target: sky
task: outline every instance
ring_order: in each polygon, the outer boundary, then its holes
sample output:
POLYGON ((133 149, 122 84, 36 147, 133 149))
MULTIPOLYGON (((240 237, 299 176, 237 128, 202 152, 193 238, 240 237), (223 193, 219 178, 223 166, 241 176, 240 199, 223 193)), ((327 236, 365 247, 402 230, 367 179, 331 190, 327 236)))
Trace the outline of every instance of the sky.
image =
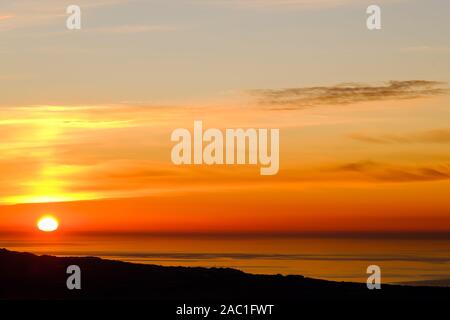
POLYGON ((19 0, 0 3, 0 231, 29 231, 35 227, 36 218, 50 212, 61 220, 61 229, 71 231, 116 232, 263 232, 269 233, 359 231, 400 232, 450 232, 450 202, 447 197, 450 184, 450 91, 449 1, 377 1, 382 9, 382 30, 368 31, 365 24, 368 1, 336 0, 135 1, 131 0, 66 1, 46 0, 40 1, 19 0), (194 120, 202 120, 206 128, 280 128, 280 172, 274 176, 261 176, 255 166, 175 166, 170 160, 170 133, 177 128, 192 128, 194 120), (67 4, 80 4, 82 12, 82 30, 66 30, 67 4))

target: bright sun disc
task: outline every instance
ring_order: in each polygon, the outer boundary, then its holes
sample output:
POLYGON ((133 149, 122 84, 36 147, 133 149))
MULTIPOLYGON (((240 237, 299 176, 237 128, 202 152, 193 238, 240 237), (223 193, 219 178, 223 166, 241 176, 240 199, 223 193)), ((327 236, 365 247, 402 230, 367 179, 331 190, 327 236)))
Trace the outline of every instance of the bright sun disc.
POLYGON ((38 229, 45 232, 51 232, 57 230, 57 229, 59 225, 58 220, 55 218, 50 216, 46 216, 39 219, 37 225, 38 229))

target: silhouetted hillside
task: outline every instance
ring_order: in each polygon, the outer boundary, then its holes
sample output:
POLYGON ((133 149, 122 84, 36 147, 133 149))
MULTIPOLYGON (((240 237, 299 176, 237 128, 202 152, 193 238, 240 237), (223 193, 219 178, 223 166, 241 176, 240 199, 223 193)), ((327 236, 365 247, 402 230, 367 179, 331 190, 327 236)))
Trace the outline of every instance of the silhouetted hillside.
POLYGON ((135 264, 90 257, 68 257, 38 256, 28 253, 21 253, 0 249, 0 299, 133 299, 222 301, 246 299, 270 301, 317 300, 331 299, 336 300, 371 300, 376 299, 389 300, 422 299, 450 299, 450 288, 417 287, 382 285, 382 290, 368 290, 365 284, 326 281, 307 278, 299 276, 263 275, 248 274, 234 269, 208 268, 166 267, 152 265, 135 264), (68 290, 66 286, 66 268, 70 265, 78 265, 82 271, 82 290, 68 290))
POLYGON ((410 281, 394 283, 399 285, 418 286, 424 286, 443 287, 450 287, 450 279, 435 279, 431 280, 410 281))

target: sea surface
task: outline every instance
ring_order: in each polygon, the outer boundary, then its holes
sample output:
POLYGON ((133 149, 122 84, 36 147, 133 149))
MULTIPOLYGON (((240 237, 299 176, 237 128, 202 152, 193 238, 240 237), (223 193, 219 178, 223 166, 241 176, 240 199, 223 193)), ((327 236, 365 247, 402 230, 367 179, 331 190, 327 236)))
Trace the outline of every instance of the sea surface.
POLYGON ((430 280, 450 279, 450 239, 446 237, 441 238, 419 237, 415 238, 383 236, 370 237, 358 236, 317 236, 305 235, 299 236, 205 235, 162 235, 140 234, 79 234, 75 235, 49 234, 16 235, 0 233, 0 248, 5 248, 10 250, 62 256, 93 256, 139 263, 174 266, 229 267, 252 273, 265 274, 299 274, 310 277, 340 281, 366 282, 367 276, 366 270, 369 265, 378 265, 382 270, 382 283, 391 283, 430 280))

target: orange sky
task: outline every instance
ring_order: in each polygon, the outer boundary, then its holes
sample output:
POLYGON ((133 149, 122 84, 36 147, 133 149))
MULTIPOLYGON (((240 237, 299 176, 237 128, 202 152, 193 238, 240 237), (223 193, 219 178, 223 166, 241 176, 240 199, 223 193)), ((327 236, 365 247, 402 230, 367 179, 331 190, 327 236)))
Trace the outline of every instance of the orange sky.
POLYGON ((82 30, 67 30, 65 20, 67 1, 56 0, 0 1, 0 205, 0 231, 32 231, 39 216, 51 213, 60 219, 62 231, 242 232, 365 231, 450 231, 450 103, 449 87, 450 79, 448 34, 438 30, 449 30, 448 1, 382 1, 383 29, 375 31, 368 30, 365 23, 368 2, 359 0, 283 1, 158 1, 77 0, 83 12, 82 30), (195 120, 203 121, 204 128, 280 128, 280 170, 276 176, 260 176, 258 166, 175 166, 171 161, 171 132, 179 127, 191 129, 195 120))
POLYGON ((31 231, 38 216, 51 213, 61 220, 62 231, 241 232, 364 231, 450 231, 449 172, 449 130, 444 124, 449 111, 446 103, 448 99, 446 95, 432 98, 358 102, 347 104, 329 103, 308 109, 289 110, 268 108, 255 102, 243 101, 239 104, 223 104, 203 106, 170 106, 165 107, 125 105, 76 107, 70 106, 38 106, 2 109, 0 125, 3 139, 0 145, 2 151, 1 166, 0 229, 11 231, 31 231), (179 127, 191 128, 195 119, 202 119, 205 127, 277 127, 281 129, 280 172, 275 176, 260 176, 256 166, 174 166, 170 160, 170 132, 179 127), (234 116, 235 112, 240 112, 239 120, 234 116))

